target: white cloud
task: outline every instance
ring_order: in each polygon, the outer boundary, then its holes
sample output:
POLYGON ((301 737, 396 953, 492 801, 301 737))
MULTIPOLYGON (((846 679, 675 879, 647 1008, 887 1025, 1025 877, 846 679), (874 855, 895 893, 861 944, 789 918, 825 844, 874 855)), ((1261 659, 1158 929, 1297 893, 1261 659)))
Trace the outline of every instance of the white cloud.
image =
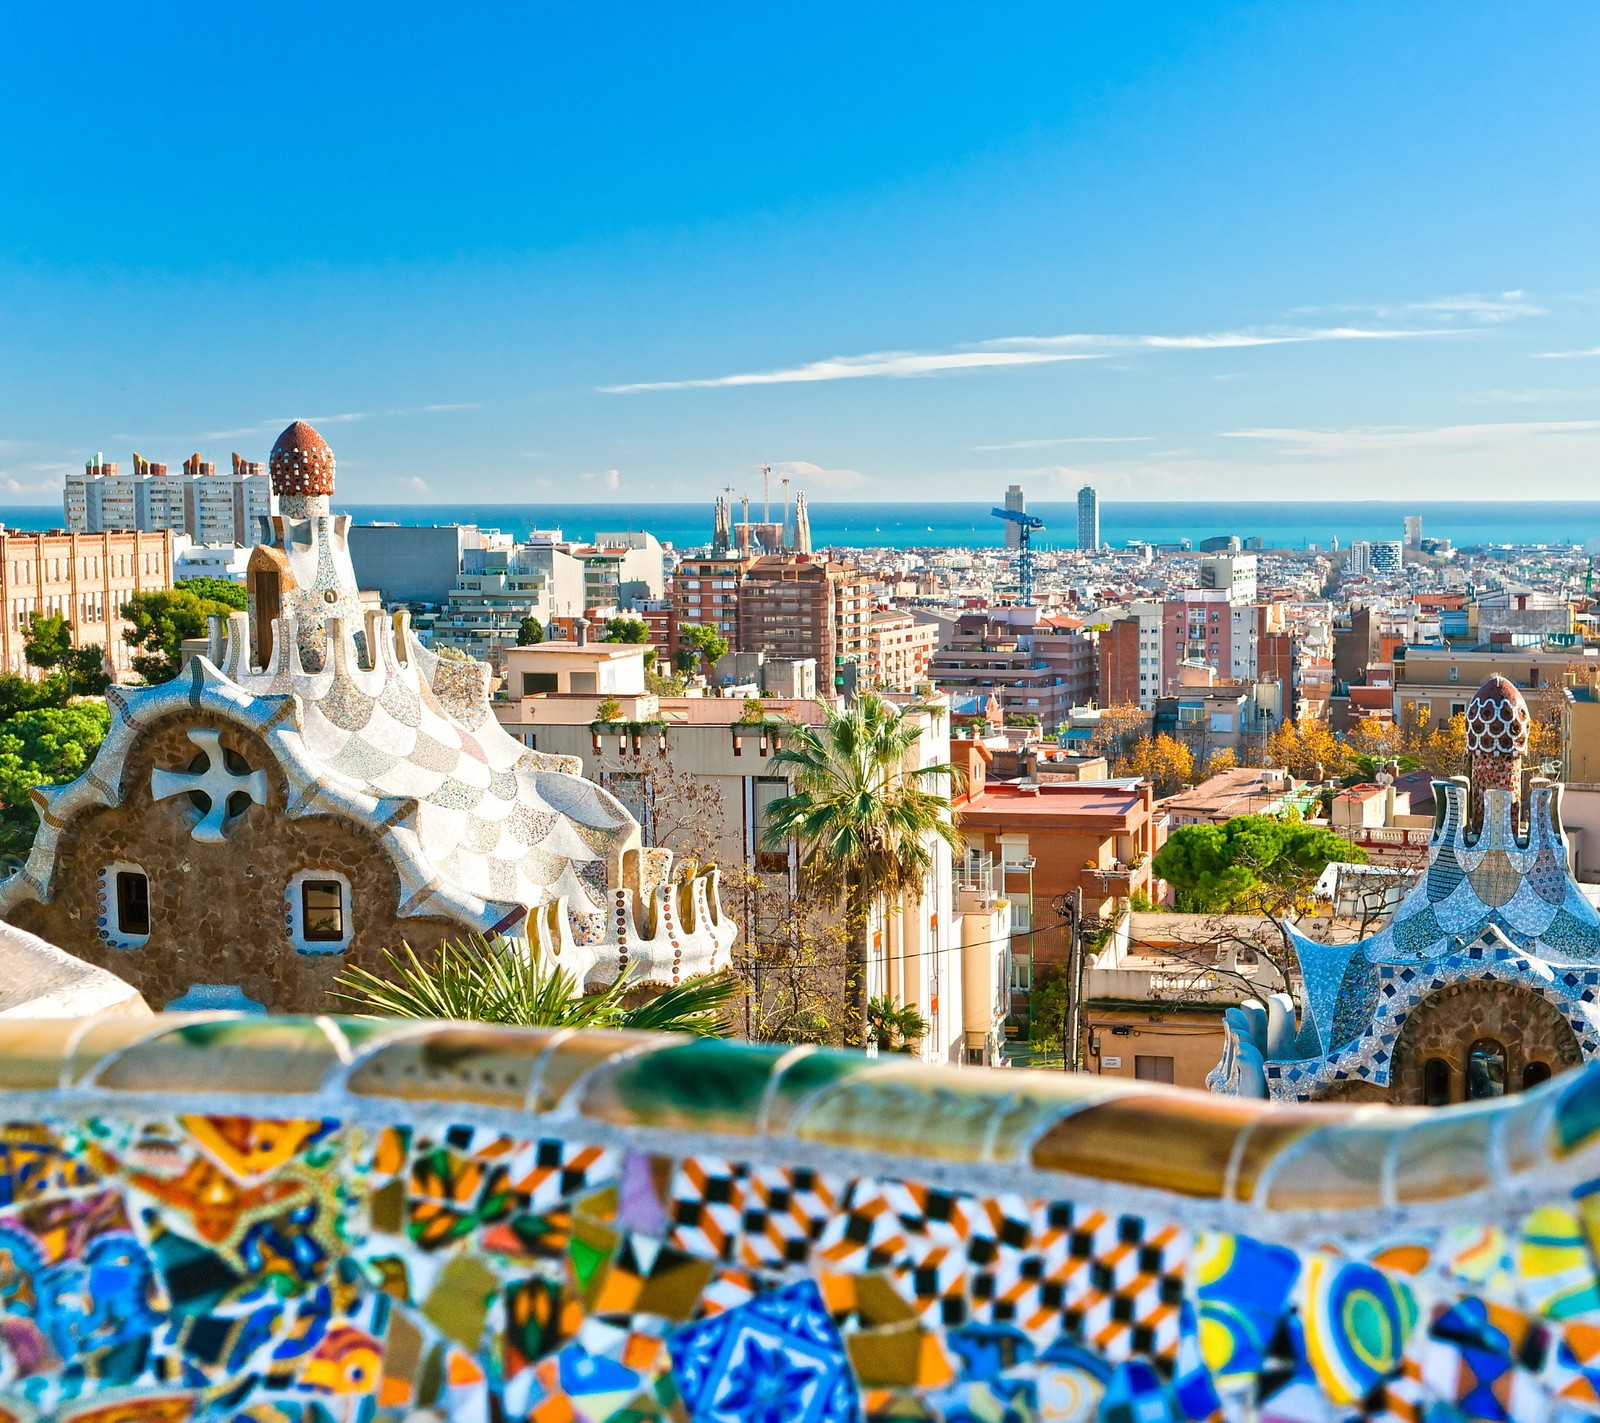
POLYGON ((1453 425, 1429 428, 1369 427, 1340 430, 1264 427, 1219 432, 1226 438, 1254 440, 1276 444, 1280 454, 1328 457, 1405 450, 1482 447, 1510 443, 1529 437, 1566 434, 1589 434, 1600 430, 1600 420, 1516 422, 1453 425))
POLYGON ((842 490, 859 488, 871 482, 867 475, 852 469, 829 469, 807 461, 781 461, 773 464, 774 479, 789 478, 794 489, 813 489, 842 490))
POLYGON ((1070 444, 1113 444, 1151 442, 1155 437, 1145 436, 1079 436, 1012 441, 1003 443, 978 445, 969 447, 973 452, 986 452, 1042 448, 1070 444))
POLYGON ((1001 338, 984 344, 988 347, 1021 348, 1032 350, 1053 350, 1065 347, 1092 347, 1107 351, 1232 349, 1319 342, 1432 338, 1458 333, 1446 330, 1345 327, 1317 328, 1274 327, 1226 332, 1178 336, 1150 335, 1071 334, 1058 336, 1001 338))
POLYGON ((1600 346, 1579 350, 1535 353, 1535 358, 1542 359, 1566 359, 1600 357, 1600 346))
POLYGON ((415 493, 430 493, 429 485, 420 477, 416 476, 400 477, 396 482, 401 487, 415 493))
POLYGON ((584 472, 579 476, 582 480, 597 484, 607 492, 617 492, 620 487, 620 475, 618 469, 613 469, 606 471, 598 472, 584 472))
POLYGON ((0 470, 0 493, 25 496, 49 496, 58 500, 62 493, 62 482, 60 478, 53 478, 38 480, 27 480, 19 479, 7 472, 0 470))
POLYGON ((838 356, 797 366, 707 378, 646 382, 601 387, 602 393, 616 393, 789 384, 881 377, 897 378, 946 374, 957 371, 1017 367, 1073 360, 1091 360, 1140 351, 1229 349, 1315 342, 1428 338, 1459 333, 1445 329, 1330 328, 1274 328, 1182 336, 1091 334, 1005 337, 946 352, 877 352, 856 356, 838 356))
POLYGON ((857 356, 835 357, 795 367, 710 378, 636 383, 601 388, 603 393, 614 393, 804 383, 885 376, 898 377, 939 374, 960 370, 1041 364, 1070 360, 1097 359, 1092 355, 971 350, 945 353, 881 352, 857 356))
POLYGON ((1400 319, 1415 315, 1434 316, 1447 320, 1463 319, 1483 324, 1499 323, 1519 318, 1547 315, 1548 309, 1533 302, 1524 291, 1514 290, 1493 294, 1467 293, 1402 303, 1350 303, 1297 308, 1293 314, 1310 314, 1318 312, 1360 312, 1384 319, 1400 319))

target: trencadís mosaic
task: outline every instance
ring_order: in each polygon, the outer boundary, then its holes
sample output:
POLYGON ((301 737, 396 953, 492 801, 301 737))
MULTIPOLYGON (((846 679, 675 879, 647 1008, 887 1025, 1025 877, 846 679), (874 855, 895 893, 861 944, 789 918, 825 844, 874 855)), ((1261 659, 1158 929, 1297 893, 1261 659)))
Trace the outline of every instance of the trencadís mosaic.
POLYGON ((202 1017, 0 1026, 0 1419, 119 1420, 693 1420, 697 1423, 1063 1420, 1575 1419, 1600 1414, 1600 1300, 1592 1244, 1600 1198, 1600 1068, 1590 1067, 1521 1097, 1434 1112, 1290 1106, 1050 1074, 947 1072, 840 1052, 449 1025, 202 1017))

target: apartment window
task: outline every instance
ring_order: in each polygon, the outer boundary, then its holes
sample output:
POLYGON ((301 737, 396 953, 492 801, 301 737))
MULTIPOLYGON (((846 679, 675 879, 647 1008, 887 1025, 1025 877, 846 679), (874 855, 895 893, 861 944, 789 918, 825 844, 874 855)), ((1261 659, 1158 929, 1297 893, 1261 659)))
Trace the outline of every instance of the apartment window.
POLYGON ((1458 666, 1452 665, 1449 666, 1447 675, 1450 682, 1455 683, 1459 681, 1459 670, 1458 666))
POLYGON ((535 673, 523 672, 522 677, 522 695, 527 696, 545 693, 556 693, 558 689, 558 676, 554 673, 535 673))
POLYGON ((1135 1079, 1170 1084, 1174 1083, 1174 1058, 1170 1056, 1135 1054, 1135 1079))
POLYGON ((351 888, 348 880, 339 872, 313 869, 299 872, 291 880, 286 890, 291 938, 297 951, 305 954, 336 953, 348 948, 352 935, 351 888))

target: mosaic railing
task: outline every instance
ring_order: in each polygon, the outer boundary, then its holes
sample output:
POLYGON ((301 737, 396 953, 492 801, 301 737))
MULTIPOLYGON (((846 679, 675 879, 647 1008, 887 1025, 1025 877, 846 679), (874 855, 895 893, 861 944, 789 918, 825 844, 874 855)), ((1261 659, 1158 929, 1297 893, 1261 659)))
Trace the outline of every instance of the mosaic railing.
POLYGON ((1434 1112, 1279 1105, 1061 1074, 941 1070, 847 1053, 596 1032, 574 1034, 450 1025, 195 1016, 0 1025, 0 1420, 538 1420, 553 1423, 1091 1420, 1559 1420, 1600 1414, 1600 1295, 1591 1243, 1600 1219, 1600 1064, 1513 1099, 1434 1112))

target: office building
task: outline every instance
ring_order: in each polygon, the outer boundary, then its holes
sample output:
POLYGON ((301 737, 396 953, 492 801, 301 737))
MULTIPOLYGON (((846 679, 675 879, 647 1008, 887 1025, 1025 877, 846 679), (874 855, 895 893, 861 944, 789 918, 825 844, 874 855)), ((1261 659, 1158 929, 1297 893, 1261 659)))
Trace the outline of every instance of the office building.
POLYGON ((1421 516, 1414 515, 1404 517, 1404 543, 1406 548, 1415 551, 1420 551, 1422 546, 1422 539, 1423 521, 1421 516))
POLYGON ((1097 550, 1100 546, 1100 528, 1097 493, 1092 487, 1086 485, 1079 490, 1077 498, 1077 545, 1080 550, 1097 550))
POLYGON ((1226 591, 1234 602, 1249 602, 1255 599, 1257 592, 1258 559, 1254 553, 1234 552, 1210 554, 1199 558, 1199 580, 1201 589, 1216 589, 1226 591))

